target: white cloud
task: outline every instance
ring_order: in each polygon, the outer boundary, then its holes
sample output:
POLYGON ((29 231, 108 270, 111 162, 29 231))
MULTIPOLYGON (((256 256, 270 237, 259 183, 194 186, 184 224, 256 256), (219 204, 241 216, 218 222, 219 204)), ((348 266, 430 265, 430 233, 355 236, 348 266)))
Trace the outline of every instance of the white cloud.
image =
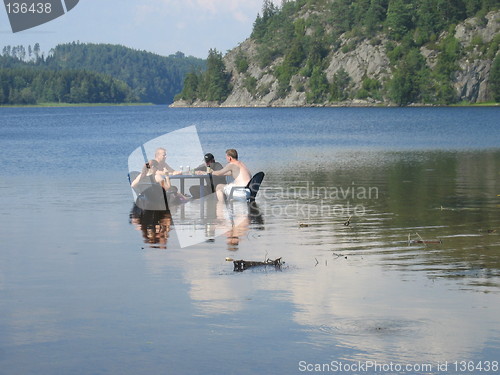
MULTIPOLYGON (((221 51, 226 51, 234 47, 250 35, 257 13, 261 12, 263 0, 140 0, 112 0, 113 2, 120 1, 128 6, 119 8, 123 10, 122 19, 127 19, 131 21, 121 25, 122 35, 126 36, 126 41, 121 43, 137 48, 150 50, 162 54, 168 54, 178 50, 200 57, 206 57, 207 51, 211 48, 216 48, 221 51)), ((281 0, 272 0, 277 4, 281 4, 281 0)))
MULTIPOLYGON (((169 11, 187 11, 196 13, 199 12, 206 15, 207 13, 212 16, 219 16, 228 14, 235 20, 241 22, 248 22, 253 20, 262 7, 263 0, 186 0, 182 1, 176 0, 151 0, 149 1, 161 3, 163 10, 169 11)), ((277 4, 278 0, 275 1, 277 4)))

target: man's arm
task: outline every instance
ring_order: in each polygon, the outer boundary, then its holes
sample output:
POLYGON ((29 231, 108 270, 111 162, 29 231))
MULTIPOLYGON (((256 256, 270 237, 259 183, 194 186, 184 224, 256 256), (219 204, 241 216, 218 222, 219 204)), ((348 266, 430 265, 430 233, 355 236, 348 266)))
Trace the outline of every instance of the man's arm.
POLYGON ((140 183, 142 179, 146 177, 149 171, 153 172, 152 173, 152 174, 156 173, 156 170, 153 166, 152 168, 153 160, 150 160, 142 167, 141 172, 131 183, 131 187, 134 188, 140 183))
POLYGON ((141 174, 137 175, 135 179, 131 183, 131 187, 134 188, 137 186, 143 177, 143 176, 142 172, 141 174))
POLYGON ((175 171, 168 163, 165 163, 165 164, 167 171, 167 172, 172 173, 175 171))
POLYGON ((194 171, 206 171, 207 166, 205 165, 207 164, 200 164, 199 166, 194 169, 194 171))
POLYGON ((225 167, 220 170, 212 172, 212 175, 217 176, 228 176, 232 175, 234 166, 231 164, 227 164, 225 167))

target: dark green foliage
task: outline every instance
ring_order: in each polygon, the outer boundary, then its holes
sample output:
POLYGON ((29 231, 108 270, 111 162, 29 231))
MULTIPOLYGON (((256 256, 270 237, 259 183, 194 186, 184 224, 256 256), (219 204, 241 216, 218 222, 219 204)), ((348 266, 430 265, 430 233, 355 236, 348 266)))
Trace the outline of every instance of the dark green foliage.
POLYGON ((286 1, 279 7, 269 0, 264 0, 262 15, 258 15, 253 27, 252 38, 259 43, 271 43, 282 51, 290 45, 288 38, 295 38, 293 25, 299 22, 310 28, 324 32, 326 28, 331 29, 329 36, 336 37, 343 33, 355 31, 360 36, 369 37, 384 26, 390 36, 399 41, 409 32, 418 31, 421 40, 428 41, 433 35, 446 29, 449 25, 454 24, 466 18, 483 14, 493 9, 498 9, 500 0, 314 0, 307 0, 286 1), (305 19, 296 16, 305 10, 314 11, 305 19))
POLYGON ((389 85, 389 95, 394 102, 399 105, 406 105, 408 104, 422 101, 425 94, 426 77, 430 75, 424 59, 417 48, 413 48, 405 55, 398 66, 398 69, 394 72, 393 77, 389 85))
POLYGON ((278 97, 284 97, 289 92, 290 88, 290 80, 292 76, 298 72, 304 61, 306 57, 306 53, 303 44, 303 38, 296 38, 288 50, 285 56, 282 64, 276 67, 274 74, 278 81, 278 97))
POLYGON ((193 72, 188 74, 185 81, 184 88, 180 94, 176 96, 176 100, 181 99, 186 100, 192 103, 196 98, 205 101, 214 101, 220 103, 225 100, 231 91, 230 82, 230 75, 226 72, 224 63, 222 58, 222 54, 215 49, 210 49, 207 61, 207 68, 205 72, 197 74, 193 72))
POLYGON ((200 99, 208 101, 215 101, 220 103, 226 99, 230 92, 230 75, 226 72, 224 63, 222 58, 222 54, 215 49, 210 49, 207 61, 207 69, 201 77, 199 88, 200 99))
POLYGON ((22 68, 0 68, 0 104, 33 104, 47 102, 76 103, 120 103, 137 101, 130 87, 125 83, 104 75, 91 72, 67 70, 59 71, 41 70, 30 67, 22 68))
POLYGON ((493 63, 490 73, 489 86, 489 91, 492 99, 496 102, 500 102, 500 54, 497 54, 497 55, 494 60, 493 63))
POLYGON ((262 12, 262 16, 258 15, 254 23, 252 37, 258 40, 264 38, 270 27, 270 23, 273 21, 274 17, 278 12, 278 9, 271 0, 264 0, 263 5, 262 12))
POLYGON ((319 103, 324 102, 327 98, 329 84, 327 80, 326 75, 320 67, 314 67, 309 83, 309 90, 306 95, 307 103, 319 103))
POLYGON ((351 78, 347 72, 341 67, 334 75, 332 84, 330 89, 331 99, 333 101, 341 101, 345 100, 349 98, 349 87, 351 80, 351 78))
POLYGON ((499 49, 500 43, 500 34, 497 34, 491 42, 488 49, 487 56, 488 59, 494 59, 499 49))
POLYGON ((362 86, 360 90, 356 93, 356 98, 361 99, 373 98, 378 100, 382 99, 380 92, 382 85, 378 80, 365 77, 362 82, 362 86))
POLYGON ((417 7, 417 17, 415 35, 415 41, 417 45, 422 45, 427 42, 437 39, 437 34, 443 26, 443 19, 439 15, 437 11, 437 4, 436 0, 421 0, 417 7))
MULTIPOLYGON (((175 93, 181 91, 184 77, 188 72, 196 69, 205 68, 204 60, 187 57, 181 52, 165 57, 142 51, 138 51, 121 46, 104 44, 88 44, 74 43, 58 45, 47 58, 40 54, 40 47, 37 42, 32 49, 30 45, 26 51, 22 46, 13 47, 9 46, 3 47, 0 68, 11 68, 34 69, 38 71, 50 71, 57 72, 61 75, 67 71, 73 72, 68 76, 77 81, 68 83, 72 89, 71 94, 57 95, 50 92, 55 89, 48 84, 46 93, 38 92, 36 96, 38 101, 43 97, 52 97, 55 101, 84 102, 94 103, 100 100, 107 102, 116 102, 121 95, 117 87, 124 84, 129 92, 125 95, 126 101, 152 102, 159 104, 166 104, 172 102, 175 93), (116 95, 111 94, 112 99, 107 95, 95 95, 91 88, 98 90, 98 84, 93 85, 88 82, 97 79, 113 85, 112 92, 116 91, 116 95), (93 74, 94 78, 81 78, 85 72, 93 74), (119 86, 116 82, 121 82, 119 86)), ((31 88, 31 92, 37 91, 31 88)))
POLYGON ((389 83, 389 96, 397 105, 404 105, 421 102, 426 103, 449 104, 456 102, 457 96, 451 84, 454 73, 459 69, 458 64, 458 60, 461 55, 461 45, 451 32, 437 47, 439 53, 436 65, 432 71, 425 65, 425 60, 411 37, 408 34, 398 46, 387 46, 389 58, 396 67, 392 79, 389 83))
POLYGON ((328 54, 328 50, 324 47, 327 45, 325 40, 313 40, 306 45, 307 49, 307 58, 304 64, 304 68, 301 71, 301 75, 308 77, 311 77, 314 68, 317 67, 323 69, 324 67, 325 58, 328 54))
POLYGON ((308 43, 307 48, 307 61, 314 66, 319 66, 322 64, 323 60, 328 54, 327 44, 324 40, 320 39, 313 40, 308 43))
POLYGON ((466 13, 464 4, 464 0, 436 0, 437 4, 438 15, 444 20, 447 20, 448 24, 452 24, 466 18, 466 13))
POLYGON ((274 74, 277 79, 278 83, 278 97, 282 98, 286 96, 290 89, 290 80, 293 75, 297 72, 297 69, 288 65, 284 63, 275 68, 274 74))
POLYGON ((443 40, 438 47, 440 52, 437 62, 432 75, 436 85, 435 100, 441 104, 449 104, 454 102, 457 100, 456 95, 451 85, 451 81, 455 72, 459 69, 458 62, 461 52, 461 46, 458 40, 451 34, 443 40))
POLYGON ((371 34, 379 30, 381 26, 385 20, 386 16, 388 1, 386 0, 371 0, 368 11, 365 16, 363 21, 366 28, 367 33, 371 34))
POLYGON ((388 30, 388 35, 396 40, 400 40, 413 28, 414 24, 414 20, 413 15, 415 10, 414 7, 414 2, 409 0, 391 0, 388 7, 387 14, 386 22, 386 26, 388 30))
POLYGON ((458 40, 451 34, 443 40, 439 47, 440 52, 435 70, 436 74, 441 75, 445 78, 449 78, 458 68, 457 60, 459 59, 461 52, 461 46, 458 40))
POLYGON ((295 14, 306 4, 306 0, 284 2, 282 7, 278 8, 270 0, 264 0, 262 16, 258 15, 252 32, 252 38, 262 45, 270 48, 259 48, 258 53, 258 60, 261 67, 266 66, 276 58, 285 55, 292 44, 292 40, 303 37, 304 29, 304 22, 302 20, 295 24, 295 14))
POLYGON ((257 56, 256 56, 258 64, 261 69, 266 67, 270 65, 277 57, 281 56, 281 52, 265 44, 257 46, 257 56))
POLYGON ((176 95, 175 100, 185 100, 191 103, 198 97, 198 88, 200 79, 200 75, 199 75, 194 72, 189 72, 186 76, 183 89, 180 94, 176 95))
POLYGON ((187 57, 181 52, 165 57, 143 51, 138 51, 121 46, 105 44, 88 44, 71 43, 56 46, 52 55, 46 59, 47 66, 53 69, 83 69, 105 74, 124 81, 131 87, 142 102, 150 102, 158 104, 172 103, 175 93, 181 92, 185 75, 192 70, 201 69, 205 66, 203 60, 192 57, 187 57))
POLYGON ((301 67, 302 63, 306 56, 302 41, 299 39, 294 39, 292 44, 285 56, 284 65, 292 69, 301 67))
POLYGON ((249 66, 249 64, 247 56, 240 50, 237 54, 235 59, 236 69, 239 73, 245 73, 247 70, 249 66))
POLYGON ((244 81, 244 86, 250 94, 254 97, 256 96, 257 92, 257 79, 254 77, 250 75, 246 75, 244 81))
POLYGON ((353 10, 351 6, 352 2, 351 0, 337 0, 331 4, 330 11, 331 16, 329 20, 329 24, 333 26, 334 30, 334 34, 339 35, 343 33, 351 30, 354 23, 354 17, 353 10))

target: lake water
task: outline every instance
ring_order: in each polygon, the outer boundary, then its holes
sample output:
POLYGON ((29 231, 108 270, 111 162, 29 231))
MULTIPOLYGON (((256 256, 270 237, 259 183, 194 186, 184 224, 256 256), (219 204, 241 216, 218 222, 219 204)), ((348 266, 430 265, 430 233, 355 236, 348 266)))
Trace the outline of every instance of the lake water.
MULTIPOLYGON (((474 373, 498 373, 500 345, 500 108, 337 108, 297 109, 175 109, 150 107, 33 108, 0 108, 0 374, 242 374, 347 373, 413 374, 474 373), (267 173, 257 199, 258 215, 249 215, 237 202, 233 208, 207 200, 204 212, 222 227, 243 212, 233 230, 218 237, 207 232, 207 242, 181 248, 175 231, 183 225, 180 214, 201 231, 209 230, 199 222, 200 201, 192 201, 174 209, 174 220, 156 216, 156 226, 145 226, 131 214, 133 199, 127 179, 127 158, 134 149, 153 138, 195 124, 204 152, 211 152, 223 163, 226 148, 236 148, 253 172, 267 173), (264 267, 235 272, 225 257, 259 261, 283 257, 283 268, 264 267)), ((201 155, 191 163, 200 164, 201 155)))

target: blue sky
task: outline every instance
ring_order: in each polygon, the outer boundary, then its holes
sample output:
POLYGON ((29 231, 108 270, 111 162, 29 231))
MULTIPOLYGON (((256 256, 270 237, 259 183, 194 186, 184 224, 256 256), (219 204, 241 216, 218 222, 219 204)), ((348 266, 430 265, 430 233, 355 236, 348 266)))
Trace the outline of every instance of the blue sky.
POLYGON ((166 55, 181 51, 188 55, 206 58, 209 48, 216 48, 223 53, 236 46, 250 35, 253 23, 257 14, 262 8, 263 0, 80 0, 77 6, 66 14, 50 22, 28 30, 17 33, 12 33, 4 6, 0 10, 0 47, 7 45, 33 45, 38 42, 45 53, 60 43, 78 41, 83 42, 121 44, 133 48, 166 55))

